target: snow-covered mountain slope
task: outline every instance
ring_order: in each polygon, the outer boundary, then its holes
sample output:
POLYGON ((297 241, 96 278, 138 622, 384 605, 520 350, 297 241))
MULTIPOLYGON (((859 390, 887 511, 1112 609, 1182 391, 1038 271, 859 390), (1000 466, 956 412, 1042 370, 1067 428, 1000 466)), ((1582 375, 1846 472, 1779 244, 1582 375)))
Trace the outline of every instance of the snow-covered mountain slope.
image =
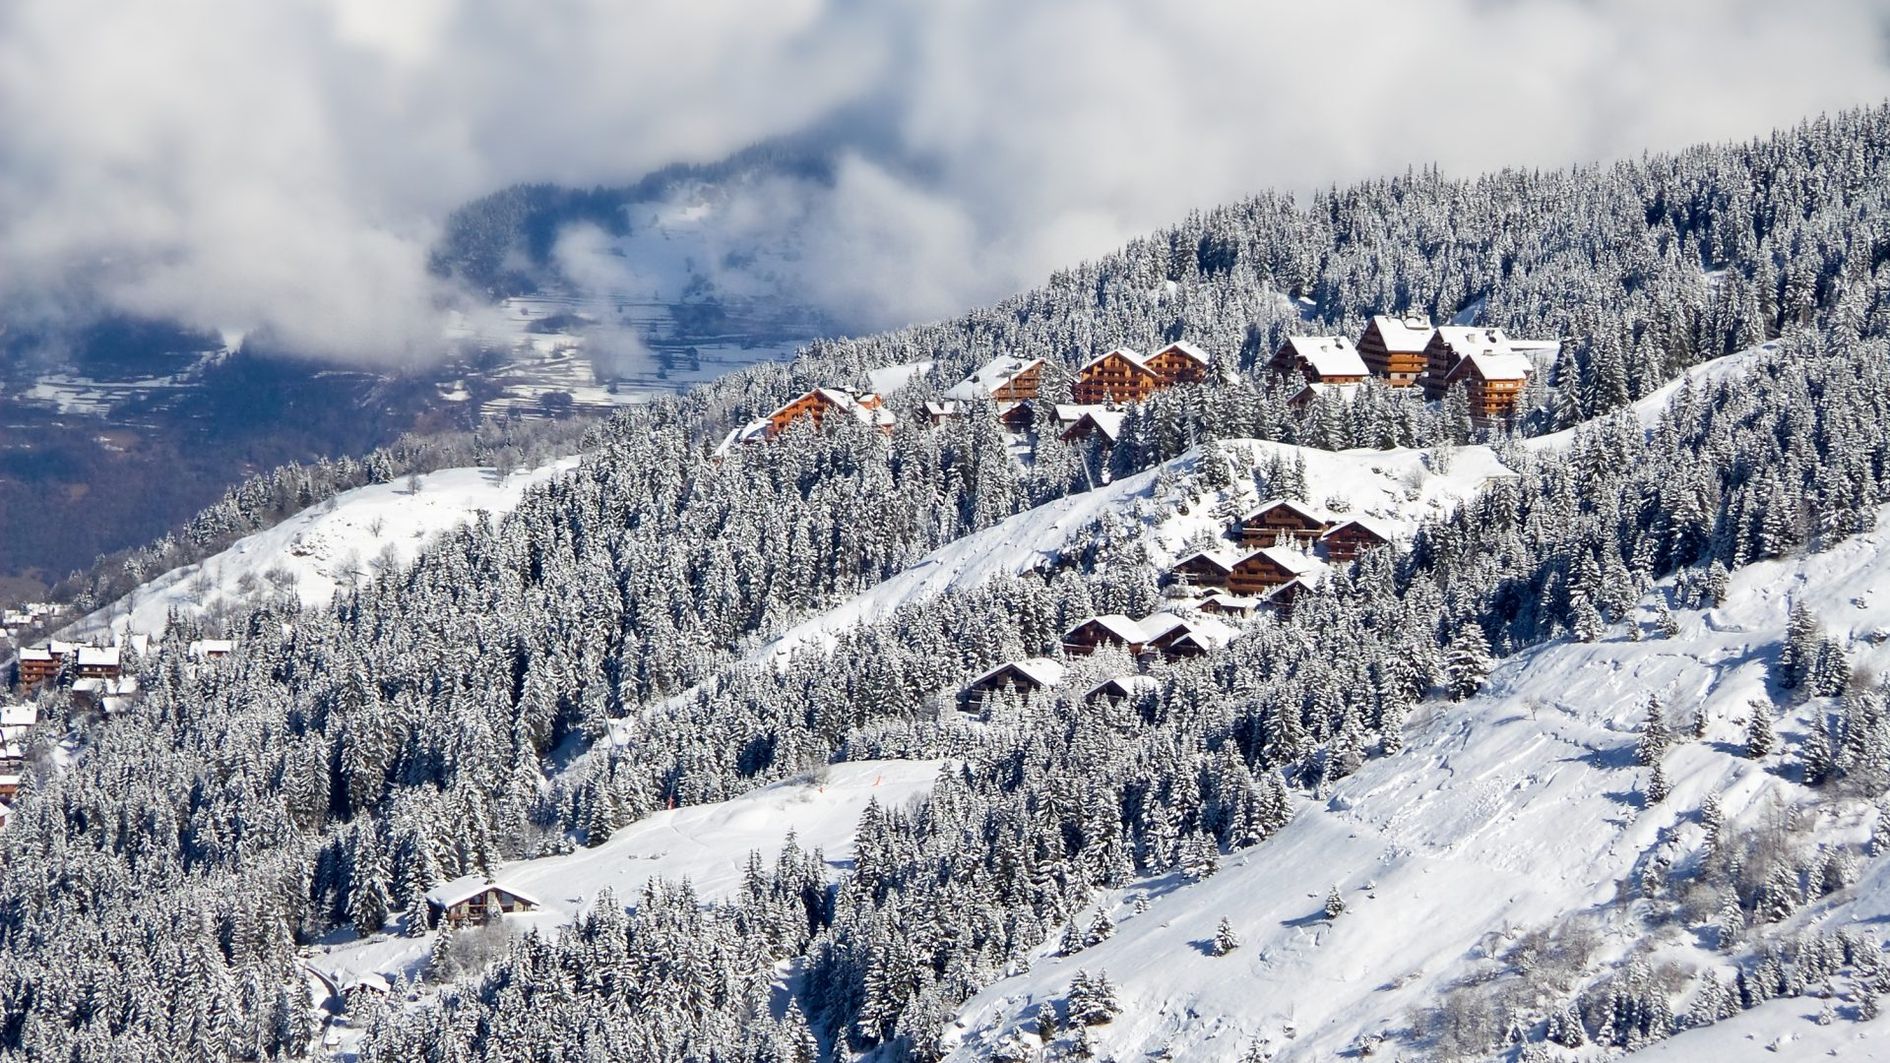
MULTIPOLYGON (((1721 608, 1677 614, 1678 634, 1635 641, 1619 626, 1595 644, 1552 643, 1501 662, 1482 694, 1462 703, 1432 703, 1409 722, 1403 752, 1370 761, 1261 846, 1236 854, 1219 873, 1193 884, 1171 877, 1138 883, 1105 897, 1119 929, 1107 941, 1064 958, 1048 943, 1028 971, 998 981, 962 1009, 953 1058, 982 1058, 1008 1030, 1030 1027, 1039 1003, 1064 997, 1077 970, 1104 971, 1120 987, 1121 1017, 1093 1030, 1101 1058, 1235 1059, 1259 1043, 1278 1061, 1328 1059, 1356 1049, 1364 1036, 1408 1032, 1414 1013, 1501 966, 1492 960, 1523 934, 1588 919, 1600 933, 1588 976, 1640 946, 1687 966, 1731 971, 1696 924, 1650 932, 1622 888, 1654 854, 1675 855, 1700 843, 1696 812, 1708 793, 1719 794, 1731 830, 1807 803, 1808 790, 1742 753, 1749 700, 1766 697, 1767 669, 1783 637, 1790 604, 1804 602, 1867 673, 1890 667, 1890 506, 1875 530, 1820 553, 1740 569, 1721 608), (1680 739, 1664 761, 1674 791, 1662 803, 1642 807, 1647 772, 1635 764, 1634 745, 1649 693, 1659 695, 1678 731, 1702 711, 1709 720, 1704 740, 1680 739), (1236 952, 1217 958, 1207 948, 1224 916, 1243 940, 1236 952), (1324 897, 1336 885, 1347 909, 1334 920, 1324 917, 1324 897)), ((1890 922, 1890 867, 1878 862, 1856 885, 1803 909, 1779 929, 1890 922)), ((1726 1028, 1690 1035, 1699 1052, 1741 1059, 1775 1041, 1808 1001, 1791 1001, 1726 1028)), ((1879 1020, 1816 1035, 1800 1027, 1791 1058, 1815 1042, 1851 1058, 1890 1058, 1890 1021, 1879 1020)), ((1869 806, 1821 793, 1811 835, 1818 841, 1857 843, 1868 835, 1869 806)), ((1778 725, 1788 739, 1829 702, 1798 708, 1778 725)), ((1676 1040, 1655 1058, 1703 1058, 1676 1040)))
POLYGON ((265 530, 246 536, 211 558, 158 575, 122 601, 81 618, 62 633, 65 638, 90 638, 111 630, 161 634, 173 609, 193 615, 269 592, 276 586, 289 587, 308 605, 326 604, 338 589, 353 580, 371 578, 386 551, 400 564, 408 563, 428 541, 441 532, 461 525, 481 510, 496 516, 514 509, 529 488, 577 467, 579 459, 572 457, 502 476, 492 468, 450 468, 419 476, 415 485, 406 479, 349 490, 265 530))
MULTIPOLYGON (((634 907, 646 881, 689 881, 705 903, 732 896, 739 887, 749 853, 758 852, 770 864, 780 855, 791 832, 803 851, 821 850, 831 869, 848 867, 859 817, 871 800, 895 809, 930 791, 943 761, 855 761, 831 766, 820 776, 777 783, 722 802, 665 810, 616 831, 605 844, 560 855, 516 862, 493 869, 493 879, 543 902, 539 911, 507 917, 507 924, 521 930, 534 926, 546 932, 572 921, 607 887, 623 903, 634 907)), ((328 944, 308 949, 307 962, 342 984, 363 974, 417 975, 425 964, 437 932, 410 937, 390 932, 362 940, 344 931, 328 944)))
MULTIPOLYGON (((766 654, 785 654, 817 638, 827 638, 851 626, 887 616, 902 605, 978 584, 994 576, 1021 573, 1049 561, 1087 534, 1097 520, 1112 514, 1143 523, 1153 558, 1160 564, 1179 559, 1190 540, 1225 528, 1223 502, 1246 508, 1260 501, 1250 480, 1213 495, 1156 497, 1157 480, 1193 477, 1204 451, 1197 447, 1157 468, 1039 506, 940 548, 898 574, 842 604, 790 628, 763 649, 766 654)), ((1262 440, 1231 440, 1218 445, 1235 464, 1248 463, 1256 473, 1272 460, 1304 462, 1308 499, 1318 506, 1344 506, 1346 517, 1366 517, 1394 537, 1410 536, 1424 520, 1446 514, 1493 479, 1512 475, 1486 446, 1459 447, 1445 462, 1429 451, 1361 449, 1335 452, 1262 440)))
MULTIPOLYGON (((1775 341, 1763 344, 1707 361, 1684 372, 1678 377, 1631 404, 1628 410, 1643 426, 1652 427, 1666 411, 1683 388, 1689 386, 1699 389, 1734 378, 1748 371, 1763 357, 1776 351, 1778 346, 1775 341)), ((1523 447, 1540 452, 1561 451, 1572 442, 1580 427, 1524 439, 1523 447)))

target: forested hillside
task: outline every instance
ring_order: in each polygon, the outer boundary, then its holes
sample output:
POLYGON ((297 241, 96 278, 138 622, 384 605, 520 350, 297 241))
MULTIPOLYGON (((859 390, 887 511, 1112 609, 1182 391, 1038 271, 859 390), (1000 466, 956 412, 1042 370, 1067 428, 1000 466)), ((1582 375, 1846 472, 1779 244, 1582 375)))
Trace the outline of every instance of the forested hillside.
MULTIPOLYGON (((589 912, 566 934, 521 938, 484 970, 378 1014, 358 1048, 363 1059, 813 1060, 881 1049, 885 1058, 939 1059, 942 1029, 961 1003, 1027 959, 1105 890, 1265 850, 1307 796, 1402 748, 1404 720, 1421 706, 1476 693, 1496 658, 1554 639, 1602 640, 1643 607, 1693 608, 1721 593, 1729 572, 1765 558, 1824 548, 1872 525, 1890 493, 1890 109, 1877 108, 1742 144, 1609 167, 1452 181, 1427 173, 1323 193, 1303 205, 1273 194, 1210 212, 966 319, 810 347, 794 365, 759 367, 616 418, 574 474, 534 490, 503 520, 475 522, 320 610, 274 601, 234 623, 238 652, 216 663, 187 659, 188 621, 138 666, 144 698, 111 719, 82 718, 47 694, 31 780, 0 841, 0 1050, 33 1059, 294 1058, 317 1050, 297 946, 333 935, 416 932, 427 888, 513 859, 593 844, 657 809, 726 799, 836 759, 949 759, 929 798, 908 808, 868 807, 836 885, 810 860, 756 866, 732 901, 706 908, 681 884, 589 912), (1101 454, 1047 443, 1021 464, 989 414, 932 426, 914 412, 937 381, 902 389, 892 438, 841 420, 710 461, 713 440, 811 384, 849 384, 869 369, 932 359, 945 383, 1001 352, 1074 364, 1107 347, 1189 338, 1240 371, 1159 394, 1130 415, 1107 472, 1136 473, 1214 439, 1280 439, 1328 448, 1425 445, 1444 463, 1472 426, 1369 389, 1357 404, 1295 411, 1255 363, 1290 329, 1354 333, 1366 314, 1413 307, 1446 317, 1480 300, 1484 322, 1566 340, 1556 373, 1535 386, 1525 434, 1592 424, 1558 448, 1491 441, 1515 476, 1419 532, 1408 554, 1374 553, 1219 651, 1167 669, 1155 691, 1121 712, 1064 694, 968 720, 948 707, 961 684, 1006 657, 1054 650, 1059 632, 1092 613, 1147 614, 1161 602, 1140 524, 1106 520, 1035 570, 953 590, 763 666, 748 651, 798 621, 870 589, 945 544, 1098 482, 1101 454), (1693 365, 1778 337, 1751 373, 1684 390, 1651 431, 1616 411, 1693 365)), ((1881 693, 1859 685, 1827 777, 1870 800, 1890 781, 1881 693)), ((1218 475, 1293 494, 1278 469, 1155 475, 1149 505, 1210 504, 1218 475)), ((1844 647, 1802 640, 1780 692, 1842 683, 1844 647)), ((1090 982, 1069 1001, 1079 1027, 1111 1018, 1109 987, 1090 982)), ((1558 1026, 1517 1013, 1521 1040, 1541 1045, 1558 1026)), ((1747 890, 1734 901, 1756 915, 1767 899, 1747 890)))

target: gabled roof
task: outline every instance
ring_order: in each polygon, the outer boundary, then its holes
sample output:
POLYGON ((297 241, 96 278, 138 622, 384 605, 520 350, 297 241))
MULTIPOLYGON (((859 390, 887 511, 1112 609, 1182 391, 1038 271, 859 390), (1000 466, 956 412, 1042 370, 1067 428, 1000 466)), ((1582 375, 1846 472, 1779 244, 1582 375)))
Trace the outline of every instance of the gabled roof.
POLYGON ((80 646, 77 653, 77 666, 81 668, 88 667, 118 667, 120 663, 120 650, 116 646, 108 647, 80 646))
POLYGON ((1133 696, 1158 689, 1160 684, 1154 677, 1140 674, 1132 674, 1111 677, 1096 684, 1084 693, 1085 699, 1090 699, 1102 693, 1110 693, 1127 697, 1133 696))
POLYGON ((19 704, 0 707, 0 727, 30 727, 37 723, 37 708, 31 704, 19 704))
POLYGON ((1008 355, 1002 355, 993 359, 967 377, 944 392, 945 398, 963 401, 973 401, 988 397, 997 389, 1027 370, 1043 363, 1041 358, 1025 359, 1008 355))
POLYGON ((924 409, 929 416, 936 418, 955 417, 960 415, 961 409, 959 402, 952 400, 937 401, 927 400, 924 404, 924 409))
POLYGON ((1308 403, 1324 397, 1331 396, 1342 403, 1348 403, 1354 400, 1362 386, 1358 383, 1333 384, 1322 382, 1313 382, 1306 385, 1288 399, 1290 404, 1308 403))
POLYGON ((227 639, 201 639, 190 642, 187 647, 188 656, 199 657, 231 653, 234 648, 234 641, 227 639))
POLYGON ((1200 606, 1205 607, 1209 606, 1232 611, 1253 611, 1259 607, 1260 599, 1253 597, 1245 597, 1222 592, 1210 595, 1200 601, 1200 606))
POLYGON ((1204 366, 1211 364, 1211 358, 1207 353, 1188 341, 1182 340, 1170 344, 1155 353, 1152 357, 1171 352, 1182 355, 1204 366))
POLYGON ((1087 410, 1065 429, 1064 435, 1075 434, 1081 426, 1087 424, 1100 433, 1112 444, 1120 438, 1121 430, 1128 411, 1096 407, 1087 410))
POLYGON ((1250 552, 1241 559, 1241 564, 1259 557, 1263 557, 1294 575, 1304 575, 1317 569, 1318 563, 1306 555, 1289 547, 1273 546, 1250 552))
POLYGON ((482 873, 474 872, 427 890, 426 898, 430 903, 445 909, 483 894, 487 889, 496 889, 534 906, 543 906, 537 898, 517 888, 492 879, 482 873))
POLYGON ((1286 346, 1299 361, 1309 366, 1321 376, 1367 376, 1369 371, 1351 341, 1344 336, 1288 336, 1286 346))
POLYGON ((1249 511, 1241 518, 1243 523, 1250 521, 1275 508, 1284 507, 1309 521, 1320 524, 1328 523, 1326 516, 1308 505, 1288 498, 1277 497, 1262 502, 1249 511))
POLYGON ((1495 354, 1471 354, 1462 358, 1446 377, 1447 381, 1458 379, 1474 374, 1485 380, 1518 380, 1527 378, 1533 366, 1526 356, 1513 353, 1495 354))
POLYGON ((1003 663, 972 680, 970 686, 978 686, 1009 670, 1014 670, 1025 678, 1039 686, 1052 687, 1060 685, 1065 673, 1065 665, 1055 660, 1043 657, 1033 657, 1003 663))
POLYGON ((1400 315, 1374 315, 1370 323, 1375 326, 1388 352, 1413 354, 1422 352, 1428 345, 1435 330, 1427 315, 1419 314, 1400 315))
POLYGON ((1334 525, 1321 536, 1322 541, 1349 527, 1361 529, 1373 535, 1386 542, 1391 542, 1393 537, 1386 529, 1365 518, 1349 518, 1334 525))
POLYGON ((1123 614, 1106 614, 1090 617, 1080 622, 1064 633, 1066 639, 1087 626, 1094 624, 1127 643, 1139 643, 1145 640, 1144 629, 1140 623, 1123 614))
POLYGON ((1435 329, 1437 338, 1450 347, 1460 356, 1479 354, 1507 354, 1510 350, 1510 341, 1500 328, 1471 326, 1455 326, 1445 325, 1435 329))
POLYGON ((1130 348, 1119 347, 1092 358, 1079 369, 1079 373, 1086 371, 1113 356, 1119 356, 1130 362, 1134 366, 1144 372, 1153 374, 1153 370, 1148 367, 1144 356, 1130 348))
POLYGON ((1219 549, 1207 549, 1192 552, 1178 559, 1173 566, 1177 568, 1195 559, 1202 559, 1224 571, 1230 571, 1241 555, 1235 554, 1219 549))

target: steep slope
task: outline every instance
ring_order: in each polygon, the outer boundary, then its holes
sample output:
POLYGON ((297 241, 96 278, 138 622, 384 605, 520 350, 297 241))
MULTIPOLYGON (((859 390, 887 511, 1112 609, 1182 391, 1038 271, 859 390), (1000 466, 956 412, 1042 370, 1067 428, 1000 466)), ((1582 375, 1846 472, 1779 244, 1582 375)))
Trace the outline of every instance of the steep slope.
MULTIPOLYGON (((1753 565, 1738 572, 1722 607, 1679 614, 1674 637, 1633 638, 1620 629, 1595 644, 1553 643, 1502 662, 1481 695, 1461 703, 1434 703, 1410 723, 1405 751, 1370 763, 1301 810, 1282 832, 1198 884, 1171 877, 1137 883, 1107 898, 1119 928, 1110 940, 1065 958, 1046 945, 1029 971, 1001 980, 966 1003, 953 1058, 984 1058, 1006 1031, 1030 1025, 1040 1004, 1064 997, 1077 970, 1104 971, 1119 985, 1123 1016, 1095 1030, 1097 1045, 1116 1058, 1234 1059, 1258 1043, 1280 1060, 1329 1059, 1374 1035, 1408 1036, 1412 1015, 1501 966, 1492 959, 1527 932, 1591 919, 1600 935, 1587 974, 1651 940, 1658 956, 1705 969, 1728 959, 1700 947, 1713 936, 1687 924, 1650 939, 1621 890, 1653 858, 1675 858, 1700 844, 1695 811, 1709 792, 1720 795, 1729 825, 1757 824, 1776 808, 1807 804, 1808 792, 1767 763, 1742 757, 1748 701, 1766 694, 1768 666, 1784 636, 1788 603, 1805 603, 1868 673, 1890 666, 1890 506, 1875 530, 1820 554, 1753 565), (1704 740, 1682 740, 1665 761, 1674 792, 1657 806, 1642 807, 1647 772, 1634 764, 1636 733, 1649 694, 1659 694, 1677 730, 1703 712, 1709 722, 1704 740), (1244 943, 1224 958, 1206 951, 1225 916, 1244 943), (1336 885, 1347 910, 1327 920, 1322 899, 1336 885)), ((1741 1057, 1789 1032, 1804 1001, 1788 1001, 1660 1048, 1655 1058, 1699 1058, 1685 1044, 1741 1057)), ((1784 927, 1870 925, 1890 917, 1890 866, 1879 861, 1856 886, 1803 911, 1784 927)), ((1868 833, 1868 805, 1821 795, 1817 842, 1858 844, 1868 833)), ((1867 1055, 1890 1053, 1890 1023, 1877 1021, 1817 1038, 1867 1055)), ((1788 738, 1828 701, 1797 709, 1779 725, 1788 738)))

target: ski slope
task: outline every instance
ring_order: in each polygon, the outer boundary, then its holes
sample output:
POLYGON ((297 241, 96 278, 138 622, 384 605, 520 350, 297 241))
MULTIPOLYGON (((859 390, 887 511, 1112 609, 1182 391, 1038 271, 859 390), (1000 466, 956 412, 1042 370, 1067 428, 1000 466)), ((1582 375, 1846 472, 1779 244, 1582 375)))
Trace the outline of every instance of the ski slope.
MULTIPOLYGON (((1596 644, 1553 643, 1501 662, 1481 695, 1462 703, 1432 703, 1409 721, 1405 751, 1369 762, 1261 846, 1233 855, 1217 875, 1190 885, 1173 876, 1134 884, 1105 898, 1119 929, 1111 939, 1068 958, 1051 955, 1057 933, 1027 971, 996 982, 963 1007, 951 1058, 982 1059, 1005 1032, 1028 1026, 1039 1003, 1061 999, 1077 969, 1104 970, 1118 986, 1124 1014, 1094 1031, 1101 1058, 1235 1059, 1258 1043, 1280 1061, 1331 1059, 1354 1050, 1362 1036, 1406 1030, 1415 1010, 1433 1006, 1447 990, 1501 966, 1488 959, 1521 934, 1588 912, 1602 933, 1590 978, 1641 942, 1689 967, 1729 966, 1686 926, 1651 939, 1617 890, 1653 852, 1691 850, 1701 839, 1693 814, 1709 791, 1721 795, 1729 825, 1757 822, 1776 807, 1807 803, 1803 788, 1742 755, 1748 700, 1766 695, 1767 664, 1776 654, 1791 603, 1804 602, 1867 673, 1890 668, 1890 506, 1875 529, 1821 554, 1756 564, 1737 572, 1723 607, 1677 614, 1678 636, 1632 641, 1621 624, 1596 644), (1641 808, 1646 774, 1632 754, 1648 693, 1659 693, 1678 732, 1703 710, 1711 721, 1704 741, 1679 736, 1665 761, 1674 793, 1654 808, 1641 808), (1225 915, 1244 943, 1227 957, 1212 958, 1204 947, 1225 915), (1323 918, 1323 899, 1337 885, 1349 909, 1334 921, 1323 918), (1149 899, 1147 912, 1133 913, 1136 897, 1149 899)), ((1789 1000, 1650 1050, 1651 1059, 1781 1058, 1766 1047, 1788 1032, 1783 1057, 1890 1058, 1890 1019, 1820 1028, 1797 1015, 1819 1002, 1789 1000)), ((1783 928, 1890 923, 1890 861, 1868 865, 1859 883, 1797 913, 1783 928)), ((1821 793, 1816 841, 1859 843, 1868 835, 1868 806, 1821 793)), ((1777 725, 1786 744, 1826 702, 1792 709, 1777 725)))
POLYGON ((306 605, 324 606, 341 586, 375 575, 385 551, 399 564, 409 563, 428 542, 444 531, 463 525, 481 510, 496 516, 515 508, 528 489, 578 467, 579 458, 571 457, 505 476, 490 468, 455 468, 421 475, 414 491, 405 479, 353 489, 242 539, 204 561, 165 572, 120 601, 77 620, 60 634, 62 638, 93 638, 110 631, 161 634, 173 609, 184 615, 198 615, 271 592, 275 584, 291 587, 306 605))

